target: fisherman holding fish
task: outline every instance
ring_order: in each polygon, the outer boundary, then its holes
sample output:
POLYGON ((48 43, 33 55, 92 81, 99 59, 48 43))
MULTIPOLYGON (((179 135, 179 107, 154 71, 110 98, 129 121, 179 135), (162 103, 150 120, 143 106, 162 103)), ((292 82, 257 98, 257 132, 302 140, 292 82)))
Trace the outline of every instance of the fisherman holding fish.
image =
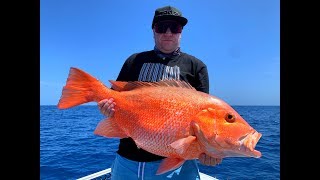
POLYGON ((119 148, 111 168, 112 179, 199 179, 199 171, 196 160, 197 158, 203 164, 213 166, 220 163, 223 157, 250 157, 259 158, 263 155, 255 147, 262 135, 251 126, 238 112, 222 99, 209 94, 209 82, 206 64, 195 57, 180 51, 180 40, 182 29, 187 23, 187 19, 182 16, 180 11, 173 7, 167 6, 156 10, 152 25, 155 42, 155 46, 153 50, 133 54, 125 62, 116 81, 109 80, 112 85, 110 89, 99 80, 88 73, 76 67, 71 67, 58 104, 58 109, 66 109, 90 102, 97 102, 101 113, 108 117, 100 121, 94 131, 95 135, 111 138, 120 138, 119 148))
MULTIPOLYGON (((152 28, 155 44, 154 49, 152 50, 133 54, 125 61, 116 81, 135 81, 156 82, 161 80, 170 79, 181 80, 187 82, 197 90, 205 93, 209 93, 209 80, 207 67, 200 59, 181 51, 180 47, 181 35, 184 28, 188 21, 177 8, 170 6, 165 6, 155 10, 154 17, 152 23, 152 28)), ((115 160, 112 166, 112 180, 125 179, 180 179, 191 180, 200 179, 199 170, 196 160, 186 160, 183 165, 163 174, 155 175, 161 161, 166 157, 159 156, 146 151, 138 147, 132 139, 129 137, 120 139, 119 148, 116 154, 115 160)), ((101 113, 108 117, 112 117, 115 113, 116 102, 111 97, 100 101, 98 104, 101 113)), ((204 153, 199 156, 199 163, 210 166, 214 166, 221 163, 222 158, 214 158, 204 153)))

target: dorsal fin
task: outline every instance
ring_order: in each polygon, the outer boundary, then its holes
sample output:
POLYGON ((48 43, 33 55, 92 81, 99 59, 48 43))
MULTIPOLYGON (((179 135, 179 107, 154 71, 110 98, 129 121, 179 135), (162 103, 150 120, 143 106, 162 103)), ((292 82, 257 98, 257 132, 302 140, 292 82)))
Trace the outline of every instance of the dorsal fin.
POLYGON ((156 82, 151 82, 133 81, 126 82, 124 81, 115 81, 109 80, 109 81, 112 85, 112 87, 111 88, 117 91, 128 91, 139 88, 144 87, 151 87, 149 86, 158 87, 177 87, 191 89, 195 90, 195 88, 193 87, 188 83, 184 81, 178 80, 163 80, 156 82))
POLYGON ((109 80, 109 82, 110 82, 112 86, 111 85, 111 89, 118 91, 125 91, 125 86, 126 86, 128 82, 124 81, 117 81, 109 80))

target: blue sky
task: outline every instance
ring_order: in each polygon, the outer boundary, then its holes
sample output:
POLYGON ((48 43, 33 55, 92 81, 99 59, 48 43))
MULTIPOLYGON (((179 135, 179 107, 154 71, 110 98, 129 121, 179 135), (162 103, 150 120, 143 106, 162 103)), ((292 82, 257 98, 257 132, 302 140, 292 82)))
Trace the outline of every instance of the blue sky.
POLYGON ((168 5, 174 6, 181 10, 183 15, 189 20, 182 33, 181 46, 181 51, 194 55, 203 61, 208 67, 210 83, 210 93, 224 100, 231 105, 280 105, 280 0, 202 0, 196 1, 184 0, 68 0, 40 0, 40 105, 56 105, 61 95, 61 91, 66 81, 70 67, 77 67, 87 72, 97 78, 110 87, 108 80, 115 80, 125 59, 133 53, 153 49, 154 43, 151 26, 153 15, 156 8, 168 5))

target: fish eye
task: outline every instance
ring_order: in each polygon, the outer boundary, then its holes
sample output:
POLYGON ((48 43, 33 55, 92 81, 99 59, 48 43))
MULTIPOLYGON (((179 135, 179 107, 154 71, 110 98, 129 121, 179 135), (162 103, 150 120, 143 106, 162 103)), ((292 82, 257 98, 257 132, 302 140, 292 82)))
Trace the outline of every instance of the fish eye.
POLYGON ((231 114, 227 113, 225 116, 225 120, 230 123, 233 123, 235 120, 235 116, 231 114))

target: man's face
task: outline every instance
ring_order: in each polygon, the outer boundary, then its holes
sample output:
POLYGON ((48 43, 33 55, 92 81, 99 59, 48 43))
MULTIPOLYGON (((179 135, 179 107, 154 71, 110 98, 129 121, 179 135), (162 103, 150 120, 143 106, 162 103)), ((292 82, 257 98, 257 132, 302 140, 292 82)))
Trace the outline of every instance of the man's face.
POLYGON ((176 48, 180 46, 180 41, 182 30, 182 26, 178 22, 169 20, 171 21, 163 21, 156 23, 153 29, 154 36, 155 42, 157 48, 164 53, 169 53, 173 52, 176 48))

